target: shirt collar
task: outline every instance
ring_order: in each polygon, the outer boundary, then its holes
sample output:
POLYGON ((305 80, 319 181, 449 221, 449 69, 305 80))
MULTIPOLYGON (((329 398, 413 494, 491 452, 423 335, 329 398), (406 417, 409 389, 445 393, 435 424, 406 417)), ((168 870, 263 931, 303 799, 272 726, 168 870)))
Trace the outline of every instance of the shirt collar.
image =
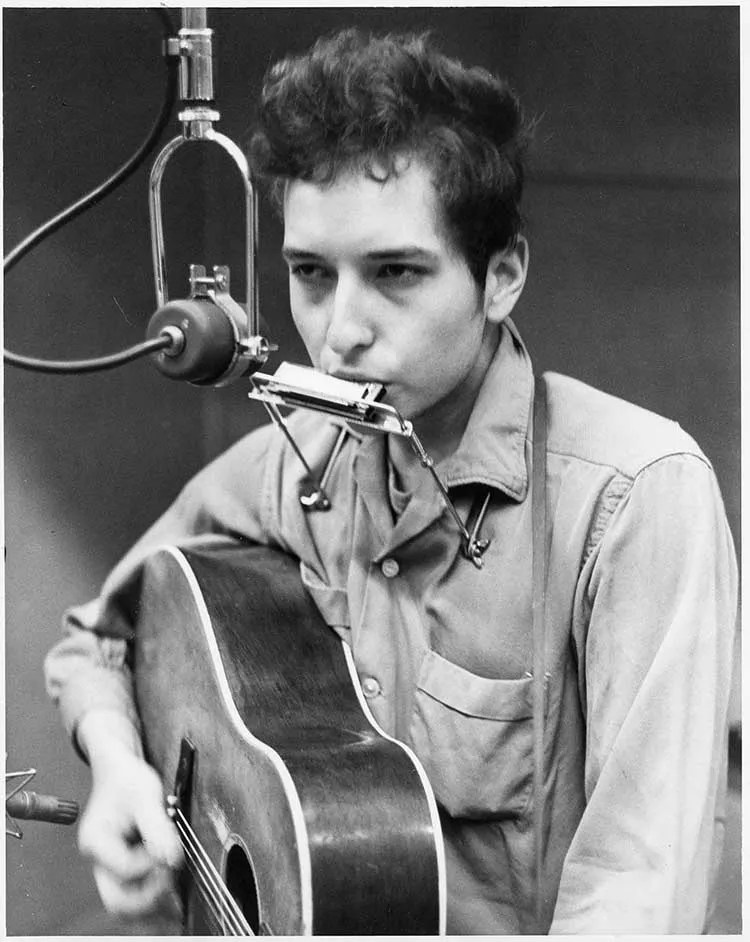
POLYGON ((525 498, 528 486, 528 474, 525 448, 533 396, 534 380, 532 366, 528 352, 513 322, 508 318, 503 323, 498 347, 487 371, 459 446, 455 453, 437 466, 438 472, 449 487, 479 483, 498 488, 519 502, 525 498))
MULTIPOLYGON (((518 502, 524 500, 528 487, 528 473, 525 448, 533 396, 534 380, 532 366, 528 352, 513 322, 508 318, 503 323, 498 347, 486 373, 459 446, 454 454, 436 465, 436 471, 448 488, 471 484, 481 484, 499 489, 518 502)), ((387 501, 387 487, 385 477, 385 435, 363 436, 350 427, 352 434, 359 439, 358 474, 364 492, 369 494, 377 478, 378 488, 371 502, 373 514, 381 502, 387 501)), ((422 490, 424 494, 430 494, 429 502, 439 509, 442 499, 430 481, 422 490)), ((388 526, 392 526, 392 518, 388 516, 388 526)), ((425 482, 429 476, 425 471, 425 482)))

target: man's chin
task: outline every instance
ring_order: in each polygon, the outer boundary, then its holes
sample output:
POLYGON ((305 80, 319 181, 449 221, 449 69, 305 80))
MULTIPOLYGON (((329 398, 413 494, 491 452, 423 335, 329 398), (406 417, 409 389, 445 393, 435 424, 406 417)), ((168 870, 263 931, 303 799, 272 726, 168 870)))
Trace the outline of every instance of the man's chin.
POLYGON ((400 417, 411 422, 412 417, 416 414, 412 406, 404 398, 399 396, 397 392, 390 387, 386 387, 384 395, 380 398, 380 402, 393 408, 397 411, 400 417))

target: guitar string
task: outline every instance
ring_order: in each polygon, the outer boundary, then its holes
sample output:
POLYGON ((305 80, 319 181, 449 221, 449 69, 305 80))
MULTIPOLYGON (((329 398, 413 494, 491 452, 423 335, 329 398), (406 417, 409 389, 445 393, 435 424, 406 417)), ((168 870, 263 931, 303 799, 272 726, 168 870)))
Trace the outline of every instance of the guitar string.
POLYGON ((196 887, 206 906, 206 913, 207 927, 211 927, 211 935, 236 936, 244 935, 239 930, 227 922, 222 912, 218 912, 215 901, 203 883, 196 881, 196 887))
POLYGON ((212 917, 210 921, 223 929, 222 934, 240 934, 232 930, 234 926, 227 926, 224 909, 215 889, 206 878, 201 862, 190 848, 186 847, 186 856, 189 869, 193 878, 194 884, 207 909, 207 917, 212 917))
POLYGON ((196 886, 214 918, 215 922, 226 930, 224 934, 246 935, 252 934, 251 930, 243 932, 242 915, 233 910, 234 901, 228 893, 223 883, 205 854, 201 846, 195 839, 194 835, 177 825, 182 837, 187 859, 196 880, 196 886), (196 846, 190 846, 191 839, 196 846), (226 932, 228 927, 233 932, 226 932))
POLYGON ((188 855, 194 866, 194 872, 201 882, 197 882, 198 888, 206 891, 202 894, 212 910, 217 921, 223 924, 223 920, 227 920, 237 935, 249 935, 253 934, 236 902, 229 892, 186 819, 182 815, 176 823, 183 839, 183 844, 188 855))
POLYGON ((223 925, 222 920, 227 919, 236 935, 254 935, 235 899, 231 895, 222 879, 183 814, 177 810, 174 820, 182 839, 188 862, 192 862, 198 887, 217 921, 223 925))
POLYGON ((206 887, 199 879, 195 881, 196 888, 206 907, 206 913, 207 925, 216 930, 211 934, 230 935, 239 935, 237 931, 232 931, 233 927, 227 925, 222 913, 217 912, 216 901, 208 891, 206 887))

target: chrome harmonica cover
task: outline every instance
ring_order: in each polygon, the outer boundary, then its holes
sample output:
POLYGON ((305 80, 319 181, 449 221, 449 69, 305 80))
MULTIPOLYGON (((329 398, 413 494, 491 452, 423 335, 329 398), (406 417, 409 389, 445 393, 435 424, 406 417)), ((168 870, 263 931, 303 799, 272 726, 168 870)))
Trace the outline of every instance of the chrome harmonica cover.
POLYGON ((411 423, 402 418, 395 408, 378 401, 385 392, 385 387, 377 383, 358 383, 331 376, 309 367, 283 362, 273 375, 256 372, 250 376, 252 387, 248 397, 276 407, 301 408, 333 415, 375 431, 410 435, 412 430, 411 423))

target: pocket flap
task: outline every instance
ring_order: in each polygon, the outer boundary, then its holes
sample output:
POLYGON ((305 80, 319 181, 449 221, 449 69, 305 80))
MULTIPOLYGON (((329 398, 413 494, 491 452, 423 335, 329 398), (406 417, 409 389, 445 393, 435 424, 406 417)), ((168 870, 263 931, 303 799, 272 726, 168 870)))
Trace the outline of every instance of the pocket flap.
POLYGON ((529 676, 518 679, 498 679, 484 678, 448 661, 433 651, 428 651, 421 665, 418 686, 422 691, 443 704, 466 715, 481 718, 510 721, 528 719, 533 716, 533 678, 529 676))

